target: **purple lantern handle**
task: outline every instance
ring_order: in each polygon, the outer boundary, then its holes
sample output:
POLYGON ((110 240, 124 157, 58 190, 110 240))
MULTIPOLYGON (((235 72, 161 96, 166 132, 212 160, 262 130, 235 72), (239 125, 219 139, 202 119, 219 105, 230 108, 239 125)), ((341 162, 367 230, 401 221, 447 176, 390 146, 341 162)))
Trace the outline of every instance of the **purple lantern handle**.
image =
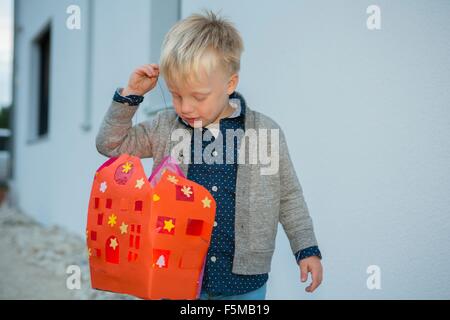
POLYGON ((148 180, 152 188, 153 188, 158 184, 160 180, 162 175, 166 169, 173 172, 178 175, 184 178, 186 178, 183 172, 177 163, 175 159, 171 156, 166 156, 156 168, 152 173, 149 179, 148 180))

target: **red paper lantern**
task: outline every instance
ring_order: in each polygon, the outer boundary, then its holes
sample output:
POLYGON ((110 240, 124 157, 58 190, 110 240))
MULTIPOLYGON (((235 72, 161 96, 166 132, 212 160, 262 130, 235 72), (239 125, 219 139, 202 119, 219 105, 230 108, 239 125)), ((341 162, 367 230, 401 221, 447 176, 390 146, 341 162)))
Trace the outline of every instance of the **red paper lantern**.
POLYGON ((139 158, 125 154, 118 157, 110 158, 97 170, 93 183, 89 204, 87 224, 87 240, 92 288, 133 295, 145 299, 197 299, 200 292, 205 259, 210 242, 216 208, 215 200, 206 188, 185 178, 180 170, 169 157, 165 159, 148 180, 146 176, 139 158))

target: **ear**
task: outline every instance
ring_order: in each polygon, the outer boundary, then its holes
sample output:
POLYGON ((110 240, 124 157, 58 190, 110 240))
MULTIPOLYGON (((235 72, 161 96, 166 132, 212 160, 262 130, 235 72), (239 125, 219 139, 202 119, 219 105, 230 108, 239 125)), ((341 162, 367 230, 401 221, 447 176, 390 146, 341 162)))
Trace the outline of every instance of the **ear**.
POLYGON ((228 82, 227 87, 227 94, 230 95, 236 90, 239 80, 239 75, 240 74, 236 73, 232 75, 228 82))

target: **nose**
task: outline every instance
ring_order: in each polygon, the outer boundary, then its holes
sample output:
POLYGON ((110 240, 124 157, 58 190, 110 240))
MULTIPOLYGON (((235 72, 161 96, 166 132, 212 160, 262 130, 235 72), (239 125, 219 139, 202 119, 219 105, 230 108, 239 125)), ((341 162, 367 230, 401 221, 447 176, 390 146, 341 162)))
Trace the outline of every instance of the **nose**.
POLYGON ((185 102, 184 101, 181 105, 181 113, 184 115, 189 115, 193 113, 194 109, 192 106, 185 102))

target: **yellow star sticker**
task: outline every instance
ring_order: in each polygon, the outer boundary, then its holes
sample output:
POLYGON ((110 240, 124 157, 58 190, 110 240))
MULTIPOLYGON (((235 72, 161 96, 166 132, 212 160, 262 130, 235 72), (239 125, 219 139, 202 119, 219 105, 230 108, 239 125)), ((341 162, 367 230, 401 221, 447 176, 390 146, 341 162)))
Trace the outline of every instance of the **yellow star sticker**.
POLYGON ((154 194, 153 197, 153 201, 156 202, 160 200, 160 197, 156 194, 154 194))
POLYGON ((88 254, 90 258, 92 255, 92 253, 91 248, 88 248, 88 254))
POLYGON ((191 188, 187 186, 183 186, 183 188, 181 190, 186 196, 187 197, 189 198, 190 197, 192 193, 191 188))
POLYGON ((206 207, 210 208, 211 201, 212 200, 207 197, 204 197, 206 198, 200 201, 203 203, 203 208, 207 208, 206 207))
POLYGON ((113 248, 114 251, 118 245, 117 240, 116 238, 112 238, 110 241, 110 247, 113 248))
POLYGON ((168 230, 170 233, 171 231, 175 226, 172 221, 172 219, 168 220, 165 220, 164 222, 164 226, 163 230, 168 230))
POLYGON ((122 166, 123 170, 121 171, 124 173, 128 173, 132 168, 132 163, 128 162, 126 162, 125 165, 122 166))
POLYGON ((173 183, 174 184, 178 183, 178 181, 175 176, 169 175, 167 179, 169 181, 173 183))
POLYGON ((123 222, 122 223, 120 227, 121 234, 126 234, 127 232, 128 225, 123 222))
POLYGON ((86 230, 86 238, 88 238, 88 237, 89 232, 87 228, 86 230))
POLYGON ((142 187, 144 184, 145 183, 143 178, 142 178, 138 180, 136 180, 136 183, 135 188, 142 189, 142 187))
POLYGON ((108 219, 108 225, 110 225, 112 227, 116 224, 117 216, 116 216, 113 214, 109 216, 108 219))

